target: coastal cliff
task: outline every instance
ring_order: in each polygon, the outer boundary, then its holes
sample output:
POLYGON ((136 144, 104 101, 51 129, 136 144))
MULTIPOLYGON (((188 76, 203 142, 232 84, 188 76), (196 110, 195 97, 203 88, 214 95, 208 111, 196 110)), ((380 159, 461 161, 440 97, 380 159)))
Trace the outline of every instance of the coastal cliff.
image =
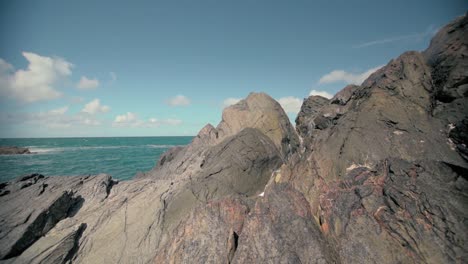
POLYGON ((118 182, 108 175, 64 177, 49 177, 38 174, 29 175, 0 185, 0 263, 462 263, 468 256, 466 244, 468 240, 468 138, 467 134, 468 120, 468 17, 464 15, 441 29, 424 52, 406 52, 373 74, 361 85, 347 86, 331 99, 314 96, 305 99, 294 128, 280 105, 268 95, 254 92, 238 103, 225 109, 219 126, 206 125, 188 146, 172 148, 161 156, 155 168, 128 181, 118 182))

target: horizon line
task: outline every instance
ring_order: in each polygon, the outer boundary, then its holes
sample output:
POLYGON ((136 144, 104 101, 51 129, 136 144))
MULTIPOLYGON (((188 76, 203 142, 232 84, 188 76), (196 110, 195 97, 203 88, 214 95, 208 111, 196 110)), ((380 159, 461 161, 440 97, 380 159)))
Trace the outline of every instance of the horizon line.
POLYGON ((0 137, 0 140, 7 139, 45 139, 64 138, 134 138, 141 137, 139 138, 150 137, 195 137, 195 135, 186 135, 188 136, 183 135, 179 135, 177 136, 72 136, 52 137, 0 137))

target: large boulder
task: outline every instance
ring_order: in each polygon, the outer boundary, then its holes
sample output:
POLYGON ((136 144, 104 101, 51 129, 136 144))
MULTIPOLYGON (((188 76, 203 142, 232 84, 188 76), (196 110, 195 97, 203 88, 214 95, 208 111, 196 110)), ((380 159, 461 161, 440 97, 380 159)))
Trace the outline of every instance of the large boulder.
POLYGON ((251 93, 247 98, 227 108, 223 111, 222 120, 216 129, 219 138, 223 138, 237 133, 243 129, 248 127, 257 129, 271 139, 276 146, 286 158, 296 150, 299 145, 299 141, 293 126, 290 124, 289 119, 279 103, 266 94, 262 93, 251 93))

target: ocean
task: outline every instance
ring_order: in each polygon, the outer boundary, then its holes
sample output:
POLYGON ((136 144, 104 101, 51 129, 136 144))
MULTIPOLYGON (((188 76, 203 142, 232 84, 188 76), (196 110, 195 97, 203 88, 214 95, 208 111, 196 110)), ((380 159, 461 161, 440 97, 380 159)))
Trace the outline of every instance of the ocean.
POLYGON ((137 172, 147 171, 154 167, 161 154, 171 147, 189 144, 193 137, 107 137, 103 138, 32 138, 10 139, 0 139, 0 146, 13 146, 26 147, 37 154, 13 155, 0 155, 0 183, 24 175, 34 173, 38 173, 48 176, 62 176, 85 175, 101 173, 109 174, 114 178, 121 180, 127 180, 133 178, 137 172))

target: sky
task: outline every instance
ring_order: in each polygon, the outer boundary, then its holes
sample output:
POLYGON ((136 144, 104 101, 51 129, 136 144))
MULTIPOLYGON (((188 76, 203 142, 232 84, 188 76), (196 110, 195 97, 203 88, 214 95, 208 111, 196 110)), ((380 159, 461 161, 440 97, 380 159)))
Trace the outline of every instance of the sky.
POLYGON ((46 0, 40 1, 2 0, 0 6, 0 137, 162 136, 196 135, 207 122, 216 126, 221 119, 223 108, 245 97, 251 92, 265 92, 280 102, 292 121, 296 117, 303 99, 311 95, 330 97, 348 84, 359 84, 374 71, 408 50, 424 50, 437 29, 468 11, 468 3, 462 0, 384 1, 265 1, 261 0, 211 1, 83 1, 46 0))

